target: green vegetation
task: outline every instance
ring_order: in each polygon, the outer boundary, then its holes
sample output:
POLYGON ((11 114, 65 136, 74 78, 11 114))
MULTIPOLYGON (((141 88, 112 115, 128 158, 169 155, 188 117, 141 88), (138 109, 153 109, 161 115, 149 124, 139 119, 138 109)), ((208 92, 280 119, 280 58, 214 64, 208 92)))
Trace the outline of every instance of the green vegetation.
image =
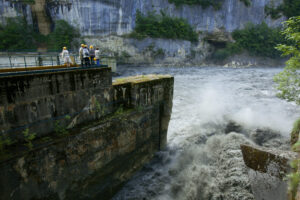
POLYGON ((124 113, 124 109, 123 105, 120 105, 118 109, 115 111, 115 115, 119 115, 124 113))
POLYGON ((300 16, 291 18, 284 24, 285 28, 282 33, 286 39, 286 40, 290 41, 289 45, 285 44, 281 44, 277 46, 277 49, 283 52, 283 56, 288 56, 290 57, 286 64, 286 65, 283 71, 274 77, 275 82, 278 84, 277 88, 279 92, 277 96, 288 101, 293 101, 300 105, 300 79, 299 75, 300 75, 299 71, 300 67, 300 16))
POLYGON ((123 52, 116 52, 115 54, 117 61, 119 64, 123 64, 128 63, 128 59, 132 56, 126 51, 121 51, 123 52))
POLYGON ((133 32, 129 36, 135 38, 142 39, 146 37, 159 38, 177 39, 188 40, 194 42, 198 41, 198 37, 197 34, 189 24, 184 19, 178 18, 173 18, 167 15, 163 12, 159 15, 154 13, 150 13, 146 16, 142 15, 138 10, 136 17, 136 26, 133 32))
POLYGON ((213 59, 218 60, 223 60, 232 55, 238 54, 242 52, 242 48, 236 43, 227 43, 225 48, 218 49, 214 52, 213 57, 213 59))
MULTIPOLYGON (((81 37, 80 36, 79 31, 65 21, 63 20, 59 20, 55 22, 55 28, 53 32, 48 36, 47 41, 47 45, 49 49, 54 50, 60 50, 65 46, 70 46, 75 40, 73 39, 81 37)), ((78 42, 77 47, 79 44, 78 42)))
MULTIPOLYGON (((275 82, 278 84, 278 88, 279 92, 277 96, 288 101, 295 101, 299 106, 300 102, 300 78, 299 74, 300 64, 300 16, 291 18, 284 23, 284 29, 282 33, 286 40, 289 41, 289 44, 279 44, 276 48, 281 51, 283 56, 290 56, 283 71, 274 77, 275 82)), ((300 179, 300 171, 299 173, 300 159, 298 158, 292 161, 291 166, 294 169, 293 172, 287 175, 289 182, 288 191, 289 199, 294 200, 296 196, 298 190, 300 179)), ((292 149, 294 151, 300 153, 300 142, 299 138, 300 126, 300 119, 295 121, 293 129, 291 133, 291 143, 293 144, 292 149)))
POLYGON ((199 5, 203 7, 204 9, 210 6, 212 6, 215 10, 219 10, 221 7, 224 0, 168 0, 170 4, 171 3, 174 3, 177 7, 184 4, 189 5, 199 5))
POLYGON ((58 120, 54 122, 54 131, 57 136, 64 136, 68 134, 69 133, 67 129, 62 124, 61 126, 60 120, 59 122, 58 120))
MULTIPOLYGON (((222 5, 224 1, 225 0, 168 0, 169 3, 173 3, 178 7, 185 4, 186 5, 199 5, 203 7, 204 9, 210 6, 211 6, 216 10, 217 10, 221 9, 222 5)), ((251 0, 239 0, 242 1, 246 6, 250 6, 251 4, 251 0)))
POLYGON ((218 60, 222 60, 234 54, 237 54, 245 50, 251 54, 249 55, 261 56, 265 57, 276 58, 280 56, 280 52, 274 47, 279 43, 284 43, 285 41, 284 37, 280 33, 280 28, 269 28, 266 23, 261 23, 263 24, 255 25, 251 24, 247 24, 245 28, 241 30, 236 30, 231 34, 236 43, 227 43, 225 48, 219 49, 214 53, 213 58, 218 60))
POLYGON ((300 126, 300 118, 298 119, 294 122, 294 124, 291 134, 291 143, 293 146, 296 142, 297 144, 298 138, 299 140, 300 126))
POLYGON ((55 21, 55 27, 52 33, 47 36, 44 36, 35 31, 32 25, 28 24, 25 19, 19 18, 8 18, 6 25, 0 25, 0 51, 35 51, 39 45, 46 46, 49 50, 53 50, 55 51, 60 50, 64 46, 70 47, 70 45, 74 43, 76 38, 80 37, 79 31, 70 25, 65 21, 61 20, 55 21))
POLYGON ((239 0, 242 1, 247 7, 251 5, 251 0, 239 0))
POLYGON ((4 149, 8 146, 12 144, 12 142, 9 138, 2 135, 0 137, 0 155, 4 153, 4 149))
POLYGON ((237 45, 243 49, 247 50, 250 54, 254 55, 263 56, 274 58, 280 56, 280 52, 274 48, 278 43, 280 43, 284 42, 284 39, 280 33, 280 29, 278 28, 272 29, 274 28, 269 28, 266 23, 263 23, 259 25, 248 24, 244 29, 234 31, 232 35, 234 40, 236 41, 236 45, 237 45))
POLYGON ((6 25, 0 25, 0 51, 12 50, 16 50, 35 49, 37 48, 37 43, 36 39, 38 35, 39 34, 35 33, 32 26, 27 24, 26 20, 25 20, 21 18, 9 18, 6 25))
POLYGON ((28 128, 23 131, 24 139, 26 142, 25 146, 26 145, 29 149, 32 149, 33 148, 32 139, 33 141, 36 137, 36 133, 30 133, 29 129, 28 128))
POLYGON ((275 8, 275 6, 273 5, 268 6, 268 5, 265 6, 265 10, 266 14, 271 16, 271 18, 276 19, 282 16, 280 15, 282 14, 290 19, 290 17, 299 16, 300 14, 300 1, 298 0, 284 0, 282 4, 275 8))

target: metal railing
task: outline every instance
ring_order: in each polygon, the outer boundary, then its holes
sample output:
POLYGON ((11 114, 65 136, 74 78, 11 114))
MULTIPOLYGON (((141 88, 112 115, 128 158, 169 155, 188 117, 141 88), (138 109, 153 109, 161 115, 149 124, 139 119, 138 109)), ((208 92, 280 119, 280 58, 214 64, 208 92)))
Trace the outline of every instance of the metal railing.
MULTIPOLYGON (((33 53, 30 52, 26 53, 1 53, 0 56, 0 68, 17 68, 24 67, 47 66, 55 66, 59 65, 64 64, 64 63, 60 55, 60 53, 33 53)), ((73 63, 78 63, 78 58, 75 54, 74 56, 71 52, 70 56, 73 63)))
MULTIPOLYGON (((0 52, 0 69, 3 68, 25 68, 29 67, 50 66, 57 66, 65 64, 59 52, 40 53, 36 52, 0 52)), ((100 62, 101 65, 106 65, 112 68, 112 71, 116 71, 116 61, 114 57, 107 56, 105 55, 101 55, 100 62)), ((74 53, 70 52, 71 63, 74 64, 81 65, 81 60, 79 59, 79 55, 74 53)))

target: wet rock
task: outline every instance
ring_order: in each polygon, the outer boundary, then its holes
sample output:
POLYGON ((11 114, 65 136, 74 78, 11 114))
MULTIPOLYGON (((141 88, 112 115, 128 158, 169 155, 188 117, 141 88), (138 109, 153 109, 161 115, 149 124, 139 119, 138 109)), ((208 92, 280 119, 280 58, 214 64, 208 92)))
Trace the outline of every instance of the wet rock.
POLYGON ((283 151, 275 149, 269 149, 252 145, 241 145, 241 149, 243 154, 243 158, 246 165, 247 166, 252 169, 263 173, 267 173, 271 175, 271 176, 275 176, 280 178, 284 177, 286 173, 290 171, 289 161, 296 158, 297 154, 295 152, 287 151, 283 151))
POLYGON ((280 200, 287 199, 287 185, 285 177, 291 170, 289 163, 292 159, 295 159, 297 155, 295 152, 287 151, 283 151, 275 149, 269 149, 252 145, 241 145, 241 149, 243 154, 243 158, 246 166, 250 168, 248 173, 251 186, 254 196, 256 200, 280 200))
POLYGON ((221 29, 217 29, 215 30, 211 33, 207 35, 205 39, 209 42, 213 44, 226 44, 228 42, 233 42, 233 40, 230 34, 227 32, 221 29))
POLYGON ((242 132, 242 126, 233 121, 229 121, 229 122, 226 127, 225 129, 225 133, 227 134, 231 132, 235 132, 239 133, 242 132))
POLYGON ((281 137, 280 133, 275 132, 269 129, 256 129, 250 133, 250 137, 255 143, 259 145, 263 145, 266 142, 272 139, 277 138, 281 138, 282 136, 281 137))

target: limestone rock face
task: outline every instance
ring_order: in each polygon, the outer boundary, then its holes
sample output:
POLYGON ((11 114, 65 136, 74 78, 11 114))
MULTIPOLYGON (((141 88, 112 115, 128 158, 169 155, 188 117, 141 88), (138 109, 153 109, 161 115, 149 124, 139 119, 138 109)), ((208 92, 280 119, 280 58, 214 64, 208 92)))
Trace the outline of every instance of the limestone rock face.
MULTIPOLYGON (((131 32, 135 26, 135 17, 138 9, 145 14, 152 11, 158 11, 162 10, 167 14, 176 17, 180 17, 185 19, 198 31, 206 31, 211 32, 221 28, 228 32, 241 28, 248 22, 256 24, 260 23, 264 21, 270 26, 278 26, 284 19, 273 20, 269 17, 265 17, 264 5, 270 4, 270 0, 251 0, 251 6, 247 7, 241 0, 224 0, 221 10, 215 10, 211 7, 204 9, 200 6, 191 6, 185 5, 177 7, 166 0, 96 0, 70 0, 68 1, 47 1, 46 7, 46 11, 49 17, 54 21, 59 19, 63 19, 75 26, 78 27, 83 35, 109 35, 114 34, 121 35, 126 34, 131 32)), ((30 5, 14 1, 0 0, 0 23, 5 17, 22 16, 27 16, 29 21, 31 17, 30 5)), ((275 5, 280 4, 283 0, 274 0, 271 2, 275 5)))
POLYGON ((287 184, 284 178, 287 173, 291 171, 289 164, 291 160, 296 158, 297 154, 294 152, 277 150, 275 149, 268 149, 256 146, 241 145, 241 149, 243 154, 243 158, 246 165, 249 169, 249 173, 248 173, 251 184, 252 190, 256 200, 280 200, 287 199, 287 184))
POLYGON ((217 44, 224 44, 222 43, 226 44, 228 42, 233 42, 233 40, 230 34, 224 31, 225 30, 218 29, 214 31, 206 37, 206 40, 212 43, 217 44))

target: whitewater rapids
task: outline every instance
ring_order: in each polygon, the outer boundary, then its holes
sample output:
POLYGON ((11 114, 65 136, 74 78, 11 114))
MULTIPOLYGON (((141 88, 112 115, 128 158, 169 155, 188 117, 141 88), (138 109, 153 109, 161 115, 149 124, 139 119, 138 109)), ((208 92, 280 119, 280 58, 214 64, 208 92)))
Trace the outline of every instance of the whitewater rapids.
POLYGON ((162 74, 172 74, 175 78, 175 83, 172 115, 169 126, 167 148, 157 153, 152 161, 133 177, 113 199, 118 200, 248 200, 254 199, 249 182, 248 171, 243 161, 239 144, 254 143, 264 146, 285 149, 289 149, 289 134, 294 120, 300 116, 300 110, 297 105, 277 98, 273 77, 283 69, 277 68, 256 68, 236 69, 212 67, 201 68, 197 67, 166 68, 146 67, 123 67, 118 71, 124 76, 153 73, 162 74))

